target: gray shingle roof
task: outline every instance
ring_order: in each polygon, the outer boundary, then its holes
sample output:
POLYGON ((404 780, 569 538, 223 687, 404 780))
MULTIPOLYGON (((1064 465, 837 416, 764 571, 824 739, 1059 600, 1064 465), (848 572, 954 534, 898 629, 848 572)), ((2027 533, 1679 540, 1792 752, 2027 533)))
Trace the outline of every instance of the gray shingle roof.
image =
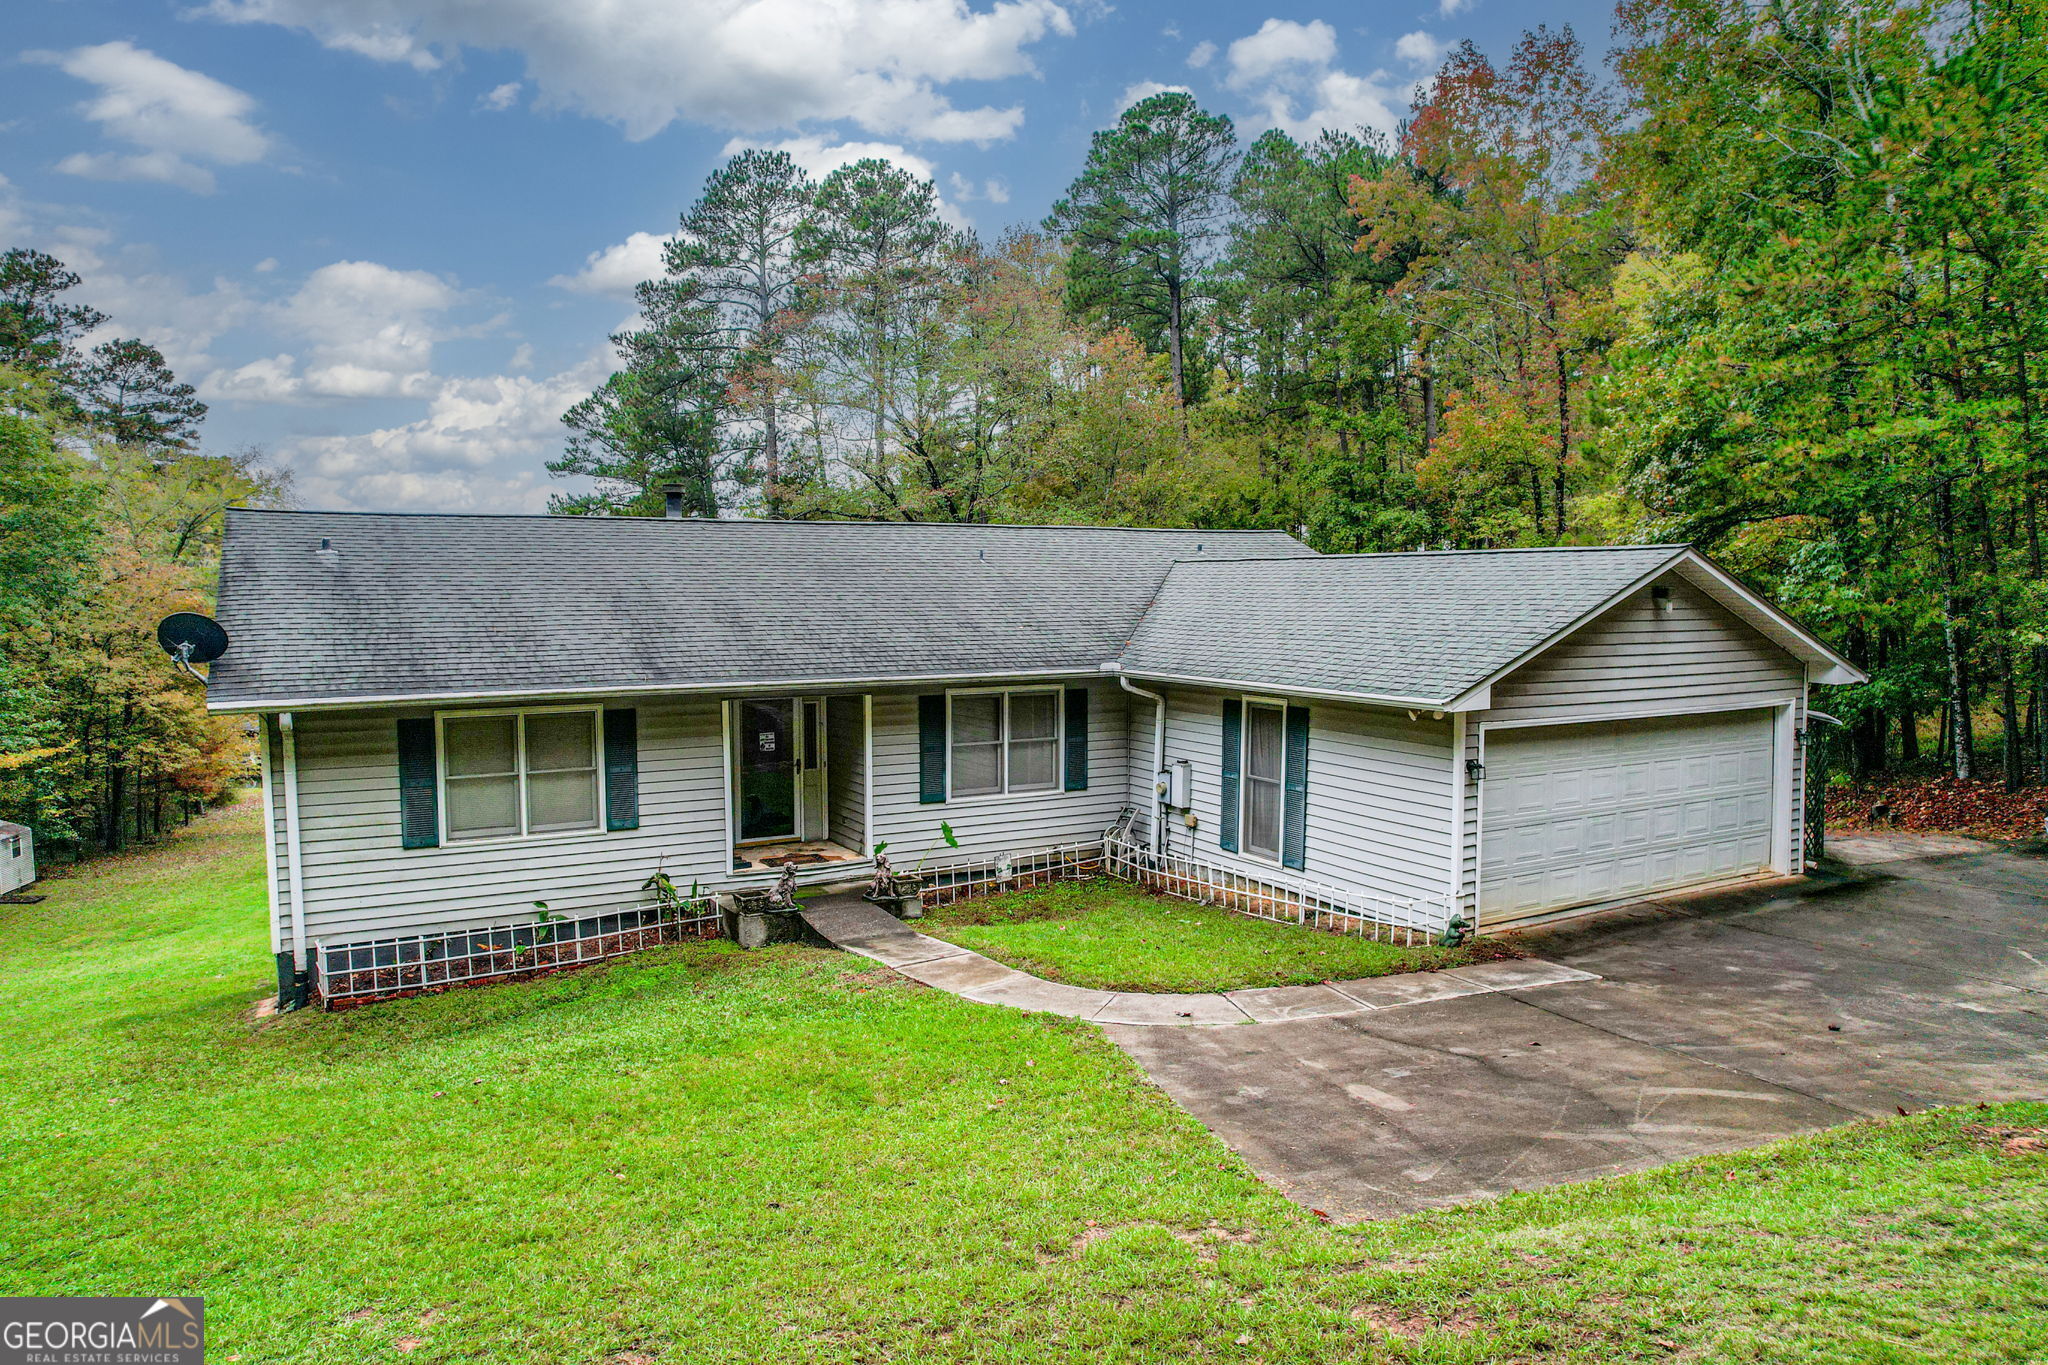
POLYGON ((1132 675, 1219 681, 1445 704, 1577 621, 1634 582, 1686 553, 1682 545, 1620 548, 1416 553, 1185 563, 1174 566, 1118 663, 1132 675))
POLYGON ((1037 672, 1095 670, 1125 643, 1172 562, 1202 555, 1307 556, 1311 551, 1283 533, 889 524, 364 514, 233 510, 228 515, 218 612, 232 643, 212 669, 208 699, 217 708, 364 699, 1037 672))

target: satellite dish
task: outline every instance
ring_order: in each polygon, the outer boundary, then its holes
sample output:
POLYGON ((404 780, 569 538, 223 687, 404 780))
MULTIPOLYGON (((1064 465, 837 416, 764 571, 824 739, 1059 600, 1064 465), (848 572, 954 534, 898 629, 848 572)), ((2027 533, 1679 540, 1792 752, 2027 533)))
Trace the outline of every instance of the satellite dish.
POLYGON ((210 663, 225 654, 229 643, 227 634, 219 624, 207 616, 189 612, 178 612, 164 618, 157 627, 157 639, 163 649, 181 663, 210 663))

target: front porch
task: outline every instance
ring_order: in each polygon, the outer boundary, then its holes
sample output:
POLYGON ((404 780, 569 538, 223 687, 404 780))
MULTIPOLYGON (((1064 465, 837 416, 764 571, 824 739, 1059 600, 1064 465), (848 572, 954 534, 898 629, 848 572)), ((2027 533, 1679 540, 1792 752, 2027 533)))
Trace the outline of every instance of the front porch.
POLYGON ((856 863, 867 864, 870 860, 860 851, 829 840, 810 840, 738 845, 734 848, 733 871, 779 870, 791 863, 798 867, 800 877, 804 870, 836 864, 856 863))
POLYGON ((868 693, 780 697, 737 697, 722 702, 730 886, 738 890, 771 883, 793 866, 800 885, 812 886, 864 878, 872 866, 868 834, 872 809, 872 700, 868 693))

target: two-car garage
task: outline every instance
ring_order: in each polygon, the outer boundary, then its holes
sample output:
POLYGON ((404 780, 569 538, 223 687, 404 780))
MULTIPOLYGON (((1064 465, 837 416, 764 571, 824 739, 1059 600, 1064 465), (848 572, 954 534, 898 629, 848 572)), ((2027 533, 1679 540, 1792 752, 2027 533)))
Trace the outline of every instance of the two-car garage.
POLYGON ((1558 910, 1769 871, 1777 850, 1777 725, 1780 707, 1708 714, 1492 729, 1485 734, 1480 824, 1480 918, 1488 931, 1558 910))

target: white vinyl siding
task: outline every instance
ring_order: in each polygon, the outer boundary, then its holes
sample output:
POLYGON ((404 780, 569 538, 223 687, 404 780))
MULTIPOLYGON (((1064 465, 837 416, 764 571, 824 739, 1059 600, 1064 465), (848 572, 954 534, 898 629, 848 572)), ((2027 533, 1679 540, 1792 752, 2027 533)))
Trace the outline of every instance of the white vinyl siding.
MULTIPOLYGON (((1189 831, 1176 811, 1167 815, 1167 849, 1258 876, 1298 877, 1400 900, 1441 897, 1446 893, 1451 855, 1451 722, 1423 714, 1411 722, 1406 713, 1317 700, 1308 704, 1310 722, 1304 869, 1279 872, 1270 860, 1227 853, 1219 848, 1222 692, 1144 684, 1168 695, 1166 759, 1190 761, 1197 830, 1189 831)), ((1132 780, 1125 791, 1149 832, 1155 764, 1151 755, 1154 707, 1148 700, 1131 699, 1132 780)))
POLYGON ((869 851, 865 843, 866 803, 866 709, 863 695, 833 696, 826 700, 827 753, 829 757, 828 782, 831 840, 865 855, 869 851))
POLYGON ((1658 583, 1671 591, 1669 611, 1657 610, 1647 586, 1493 686, 1487 723, 1593 719, 1731 709, 1789 702, 1804 693, 1804 666, 1675 573, 1658 583))
MULTIPOLYGON (((640 829, 616 831, 592 829, 507 839, 452 842, 437 848, 405 849, 400 846, 395 719, 404 711, 301 712, 296 719, 303 873, 308 940, 343 941, 534 915, 533 900, 546 900, 557 915, 582 908, 639 902, 642 883, 660 867, 681 887, 719 882, 730 874, 730 852, 724 841, 724 769, 717 699, 662 700, 638 705, 640 829)), ((280 851, 279 921, 289 924, 289 898, 280 851)))
MULTIPOLYGON (((1086 684, 1089 695, 1089 788, 1071 792, 1063 790, 1064 753, 1055 749, 1055 786, 1044 791, 982 796, 953 796, 943 803, 922 804, 919 800, 918 692, 878 692, 874 698, 874 840, 886 841, 897 867, 908 867, 939 838, 939 822, 949 823, 962 845, 957 851, 940 844, 932 854, 933 862, 1047 847, 1061 843, 1097 839, 1114 820, 1127 799, 1126 696, 1115 684, 1092 680, 1086 684)), ((1052 692, 1053 699, 1064 711, 1064 697, 1052 692)))

